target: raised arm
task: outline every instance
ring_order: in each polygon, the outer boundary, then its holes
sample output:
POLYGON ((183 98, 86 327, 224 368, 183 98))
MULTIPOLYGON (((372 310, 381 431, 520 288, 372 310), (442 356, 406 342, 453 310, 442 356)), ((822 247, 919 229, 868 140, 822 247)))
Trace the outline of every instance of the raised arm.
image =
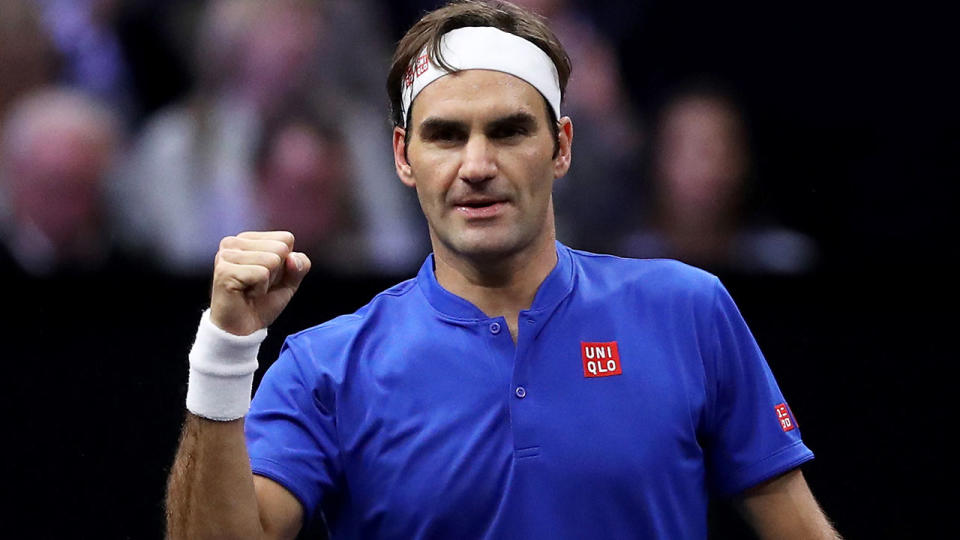
POLYGON ((832 540, 841 539, 815 500, 799 469, 798 468, 746 490, 737 501, 738 508, 760 539, 797 540, 832 540))
POLYGON ((242 416, 249 404, 250 386, 259 340, 256 335, 272 323, 289 302, 311 264, 305 254, 293 252, 294 235, 286 232, 250 232, 223 239, 216 257, 209 319, 203 321, 191 357, 191 379, 188 394, 188 414, 168 485, 167 500, 167 536, 172 539, 189 538, 294 538, 301 527, 303 516, 301 505, 286 489, 271 480, 252 474, 244 438, 242 416))

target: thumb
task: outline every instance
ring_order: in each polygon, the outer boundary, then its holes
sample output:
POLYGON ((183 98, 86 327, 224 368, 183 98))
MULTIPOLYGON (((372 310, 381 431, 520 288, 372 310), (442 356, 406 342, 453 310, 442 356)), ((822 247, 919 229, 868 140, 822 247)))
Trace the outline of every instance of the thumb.
POLYGON ((286 256, 284 276, 280 285, 283 287, 297 288, 311 268, 311 262, 308 256, 301 252, 291 252, 286 256))

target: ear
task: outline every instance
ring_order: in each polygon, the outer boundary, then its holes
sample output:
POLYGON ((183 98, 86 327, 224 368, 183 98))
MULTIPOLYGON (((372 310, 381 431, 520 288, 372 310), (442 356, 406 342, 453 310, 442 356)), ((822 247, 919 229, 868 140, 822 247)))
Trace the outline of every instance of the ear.
POLYGON ((563 177, 568 171, 570 167, 572 156, 573 125, 571 120, 568 116, 564 116, 559 120, 558 139, 558 150, 557 155, 554 159, 554 170, 555 180, 563 177))
POLYGON ((396 171, 399 178, 405 185, 412 188, 415 187, 415 179, 412 172, 412 169, 407 159, 405 139, 406 133, 405 129, 396 125, 393 132, 393 149, 396 171))

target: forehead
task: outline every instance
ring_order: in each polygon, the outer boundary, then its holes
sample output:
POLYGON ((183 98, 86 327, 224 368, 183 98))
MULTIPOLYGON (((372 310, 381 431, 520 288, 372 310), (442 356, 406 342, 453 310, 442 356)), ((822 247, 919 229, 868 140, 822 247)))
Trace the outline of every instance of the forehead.
POLYGON ((415 126, 425 119, 436 117, 466 121, 493 118, 520 112, 525 112, 543 121, 546 121, 546 104, 544 98, 532 85, 517 77, 506 73, 489 70, 470 69, 450 74, 438 79, 423 89, 413 102, 411 124, 415 126))

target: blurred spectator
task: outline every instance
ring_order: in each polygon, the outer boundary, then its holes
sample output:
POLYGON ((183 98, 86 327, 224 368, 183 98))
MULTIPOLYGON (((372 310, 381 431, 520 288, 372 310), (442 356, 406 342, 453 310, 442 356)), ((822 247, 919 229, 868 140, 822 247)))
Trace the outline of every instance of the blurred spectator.
POLYGON ((291 108, 266 125, 257 153, 257 200, 261 206, 265 229, 290 230, 296 237, 297 250, 308 254, 316 267, 340 273, 369 271, 367 248, 357 220, 352 166, 341 134, 322 119, 315 108, 306 106, 291 108))
POLYGON ((102 269, 114 254, 103 221, 103 191, 120 136, 116 118, 102 105, 80 92, 59 88, 47 88, 25 96, 11 106, 3 127, 0 143, 0 183, 10 204, 9 215, 5 216, 1 236, 4 254, 0 254, 0 266, 18 269, 31 275, 44 276, 59 272, 89 271, 102 269))
POLYGON ((699 85, 675 94, 661 111, 652 151, 652 191, 647 199, 653 208, 648 215, 650 219, 641 230, 627 237, 620 252, 628 256, 673 258, 717 272, 770 273, 799 273, 812 270, 818 250, 810 238, 754 216, 749 206, 752 166, 747 130, 741 111, 729 94, 711 85, 699 85))
POLYGON ((221 237, 256 228, 260 223, 252 184, 251 161, 262 118, 270 114, 306 81, 320 28, 320 18, 313 2, 286 0, 268 4, 253 0, 214 0, 208 5, 200 25, 196 50, 197 85, 186 101, 172 106, 148 121, 123 172, 123 179, 115 194, 118 212, 128 242, 146 249, 168 270, 186 274, 207 272, 221 237))
POLYGON ((571 117, 574 124, 574 155, 569 173, 555 184, 554 194, 558 238, 574 247, 604 252, 616 249, 615 239, 627 231, 631 221, 629 196, 632 192, 631 183, 637 174, 643 132, 639 116, 635 111, 624 88, 619 60, 611 43, 586 14, 574 8, 569 0, 516 0, 516 4, 522 5, 548 18, 552 28, 566 48, 575 67, 566 90, 562 113, 571 117))
POLYGON ((415 192, 407 188, 397 179, 393 162, 387 99, 384 87, 384 75, 388 70, 393 43, 384 18, 385 3, 373 0, 324 2, 324 13, 329 21, 324 35, 319 64, 320 74, 316 89, 333 105, 325 108, 325 115, 335 117, 342 131, 354 170, 351 180, 356 183, 354 192, 363 194, 355 199, 358 218, 366 232, 365 238, 371 263, 378 272, 405 275, 418 269, 429 249, 426 227, 415 192))
MULTIPOLYGON (((415 213, 403 205, 405 193, 394 175, 390 159, 371 160, 376 144, 390 145, 382 97, 373 105, 365 101, 373 93, 367 88, 375 82, 364 74, 387 57, 376 53, 375 13, 368 2, 317 2, 310 0, 280 0, 268 3, 255 0, 214 0, 208 4, 199 24, 195 63, 196 87, 185 101, 165 109, 148 121, 124 170, 123 181, 114 194, 127 242, 148 249, 168 271, 187 274, 207 273, 221 237, 265 226, 254 178, 254 156, 263 126, 273 121, 285 105, 304 95, 315 95, 324 106, 323 115, 342 126, 347 151, 357 169, 356 180, 363 185, 365 196, 358 207, 364 227, 372 232, 365 240, 379 242, 378 249, 362 251, 375 254, 380 269, 395 270, 423 260, 411 239, 417 234, 409 216, 415 213)), ((380 77, 376 78, 376 96, 382 96, 380 77)))

